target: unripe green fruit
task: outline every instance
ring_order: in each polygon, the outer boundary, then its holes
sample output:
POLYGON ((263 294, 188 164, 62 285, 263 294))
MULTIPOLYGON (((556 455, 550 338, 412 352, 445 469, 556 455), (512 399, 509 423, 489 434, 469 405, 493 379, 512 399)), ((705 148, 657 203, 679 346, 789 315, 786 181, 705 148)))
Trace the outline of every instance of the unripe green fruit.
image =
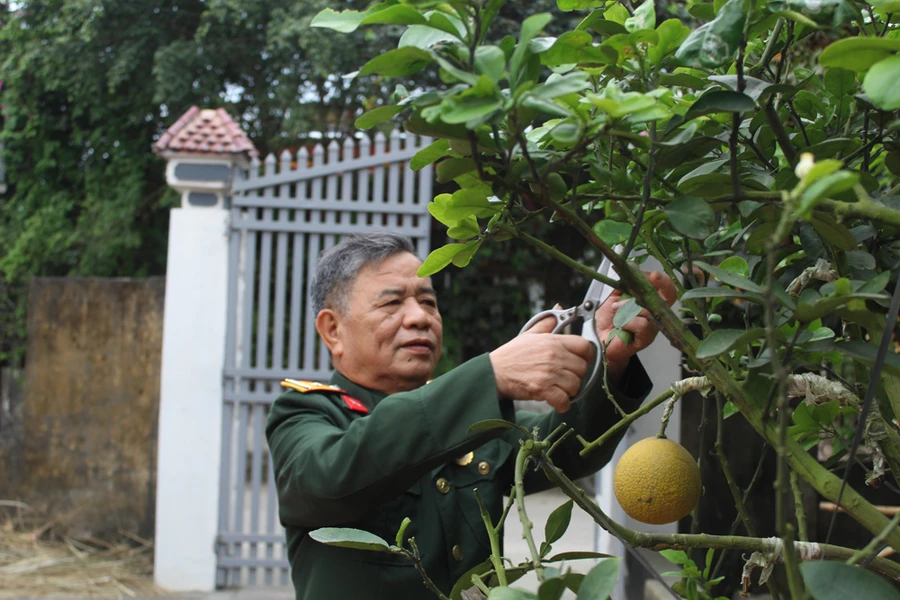
POLYGON ((834 282, 835 294, 837 296, 846 296, 852 293, 852 287, 849 279, 845 278, 839 278, 834 282))

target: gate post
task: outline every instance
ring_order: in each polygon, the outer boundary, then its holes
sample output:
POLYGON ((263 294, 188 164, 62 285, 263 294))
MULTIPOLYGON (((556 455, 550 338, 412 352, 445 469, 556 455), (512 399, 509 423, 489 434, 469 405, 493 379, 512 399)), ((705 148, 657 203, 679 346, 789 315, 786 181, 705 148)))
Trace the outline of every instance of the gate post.
POLYGON ((181 206, 170 211, 159 415, 154 579, 157 585, 172 590, 214 590, 216 562, 215 541, 217 535, 225 347, 227 312, 229 211, 232 182, 237 171, 246 167, 257 152, 248 138, 224 110, 201 110, 193 106, 154 144, 153 151, 167 160, 167 183, 181 194, 181 206))

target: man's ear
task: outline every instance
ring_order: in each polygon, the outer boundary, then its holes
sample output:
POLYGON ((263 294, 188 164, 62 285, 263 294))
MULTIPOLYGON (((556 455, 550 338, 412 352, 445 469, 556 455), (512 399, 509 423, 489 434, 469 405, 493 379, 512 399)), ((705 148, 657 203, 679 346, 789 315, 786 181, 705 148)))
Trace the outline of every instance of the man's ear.
POLYGON ((343 345, 341 341, 340 330, 340 315, 335 311, 327 308, 320 311, 316 317, 315 326, 318 333, 330 352, 333 358, 339 358, 343 353, 343 345))

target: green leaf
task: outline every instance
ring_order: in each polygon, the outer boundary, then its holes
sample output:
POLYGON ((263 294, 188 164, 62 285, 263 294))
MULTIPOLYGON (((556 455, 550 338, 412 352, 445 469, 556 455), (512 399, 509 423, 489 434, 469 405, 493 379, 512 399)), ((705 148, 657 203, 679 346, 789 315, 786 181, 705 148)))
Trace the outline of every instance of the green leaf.
POLYGON ((533 593, 518 589, 503 586, 492 588, 488 596, 488 600, 537 600, 537 596, 533 593))
POLYGON ((893 586, 880 576, 864 568, 848 565, 842 562, 817 560, 800 563, 800 570, 807 589, 815 600, 846 600, 852 598, 863 598, 867 600, 900 600, 900 595, 893 586))
POLYGON ((821 212, 815 212, 811 221, 813 227, 823 240, 842 250, 851 250, 857 247, 856 242, 852 235, 846 227, 835 220, 830 214, 821 212))
POLYGON ((367 62, 359 71, 360 75, 380 74, 388 77, 405 76, 422 70, 432 62, 432 56, 428 51, 411 46, 399 48, 387 52, 367 62))
POLYGON ((843 161, 832 159, 826 159, 822 160, 818 160, 803 178, 803 183, 808 184, 824 177, 840 169, 843 165, 843 161))
POLYGON ((596 65, 615 64, 618 58, 617 52, 612 48, 605 46, 594 46, 591 34, 585 31, 572 31, 561 34, 548 50, 541 54, 541 61, 543 65, 552 66, 569 64, 588 65, 596 65))
POLYGON ((317 14, 310 23, 311 27, 325 28, 344 33, 350 33, 357 29, 368 12, 361 12, 353 10, 336 11, 330 8, 326 8, 317 14))
POLYGON ((440 29, 429 26, 421 25, 412 25, 403 33, 397 44, 399 48, 408 47, 415 47, 425 50, 429 49, 438 44, 446 42, 453 42, 457 40, 457 37, 440 29))
POLYGON ((751 280, 712 266, 702 261, 695 261, 694 264, 706 272, 714 276, 720 281, 728 285, 751 292, 762 293, 762 288, 751 280))
POLYGON ((894 110, 900 108, 900 56, 895 55, 880 61, 871 67, 864 79, 862 88, 874 105, 882 110, 894 110))
MULTIPOLYGON (((860 340, 850 340, 852 341, 840 342, 836 344, 838 351, 845 355, 860 361, 868 365, 874 364, 878 351, 878 345, 860 340)), ((885 367, 890 369, 897 373, 900 369, 900 355, 888 350, 885 359, 885 367)))
POLYGON ((565 580, 559 577, 555 577, 551 578, 547 578, 540 584, 538 592, 538 600, 559 600, 566 589, 566 584, 565 580))
POLYGON ((429 277, 447 267, 452 261, 455 256, 465 249, 466 244, 460 243, 451 243, 436 249, 431 252, 417 271, 418 277, 429 277))
POLYGON ((544 562, 565 562, 577 560, 604 558, 608 558, 610 555, 601 553, 588 551, 571 551, 569 552, 562 552, 544 560, 544 562))
POLYGON ((581 138, 582 128, 579 121, 568 120, 559 123, 552 128, 550 132, 550 137, 555 141, 568 146, 574 145, 581 138))
POLYGON ((770 0, 767 5, 767 9, 780 16, 784 16, 804 25, 814 28, 821 27, 837 27, 853 18, 858 17, 858 13, 853 6, 844 0, 770 0))
POLYGON ((473 575, 483 576, 493 569, 492 560, 488 559, 469 570, 460 577, 454 585, 449 596, 450 600, 462 600, 462 592, 471 588, 474 584, 472 580, 473 575))
POLYGON ((591 569, 585 577, 578 592, 576 600, 597 600, 607 598, 615 587, 621 560, 620 558, 608 558, 601 561, 591 569))
POLYGON ((449 34, 463 42, 466 33, 466 29, 464 23, 454 16, 439 11, 435 11, 427 14, 429 26, 438 29, 449 34))
POLYGON ((753 99, 746 94, 733 91, 713 91, 705 94, 698 99, 685 114, 684 119, 686 121, 708 114, 723 112, 741 113, 749 111, 755 110, 756 105, 753 99))
POLYGON ((470 216, 481 217, 489 217, 499 211, 500 204, 492 204, 486 195, 484 187, 477 187, 476 188, 460 189, 453 193, 450 200, 445 207, 444 215, 449 219, 456 220, 461 220, 470 216))
POLYGON ((878 293, 884 290, 890 280, 891 271, 883 271, 861 286, 857 291, 860 293, 878 293))
POLYGON ((836 41, 825 48, 819 56, 819 63, 826 67, 837 67, 859 72, 867 71, 876 63, 891 56, 896 52, 900 51, 900 39, 868 37, 853 37, 836 41))
POLYGON ((657 27, 656 32, 658 36, 658 43, 648 49, 648 56, 653 64, 658 66, 681 45, 684 40, 690 35, 691 29, 683 24, 677 19, 667 19, 657 27))
POLYGON ((471 433, 496 429, 517 429, 525 435, 530 437, 530 432, 520 425, 500 419, 490 419, 481 421, 475 423, 468 428, 467 433, 471 433))
POLYGON ((750 272, 749 265, 743 257, 739 256, 730 256, 720 263, 718 266, 721 270, 743 277, 749 277, 750 272))
POLYGON ((688 555, 683 551, 666 549, 668 550, 662 550, 658 553, 669 561, 675 564, 682 565, 686 564, 689 560, 688 555))
POLYGON ((798 208, 798 212, 803 215, 807 214, 822 200, 851 189, 858 183, 860 175, 859 172, 842 170, 830 174, 815 181, 805 189, 801 196, 798 208))
POLYGON ((451 157, 443 160, 437 164, 436 170, 437 178, 440 183, 445 183, 451 181, 461 175, 475 170, 476 166, 473 160, 469 158, 459 158, 451 157))
POLYGON ((395 542, 398 547, 403 547, 404 535, 406 530, 411 522, 410 517, 404 517, 399 528, 395 538, 395 542))
POLYGON ((473 240, 466 243, 466 247, 455 255, 452 260, 452 262, 456 267, 461 268, 468 266, 474 256, 479 249, 482 243, 482 240, 473 240))
POLYGON ((387 542, 378 536, 366 531, 349 528, 320 528, 310 532, 309 536, 316 541, 327 545, 382 552, 393 552, 387 542))
POLYGON ((638 8, 634 10, 633 16, 629 17, 624 24, 625 29, 630 32, 645 30, 653 30, 656 25, 656 16, 654 0, 645 0, 638 8))
POLYGON ((573 501, 569 500, 557 508, 550 514, 545 524, 545 543, 552 544, 559 540, 566 531, 570 523, 573 505, 573 501))
POLYGON ((762 328, 754 328, 749 330, 737 329, 725 329, 715 330, 705 339, 699 345, 697 351, 697 359, 714 358, 730 350, 736 346, 750 342, 765 336, 765 330, 762 328))
POLYGON ((557 7, 564 12, 569 12, 577 10, 585 10, 591 8, 601 7, 605 5, 605 0, 557 0, 557 7))
MULTIPOLYGON (((478 236, 481 232, 477 219, 473 214, 467 217, 457 221, 454 225, 450 226, 447 231, 447 236, 452 239, 459 240, 466 240, 470 238, 478 236)), ((465 260, 459 257, 461 253, 454 257, 453 261, 456 266, 466 266, 458 264, 458 260, 465 260)), ((468 265, 468 259, 464 261, 468 265)), ((472 257, 469 254, 469 259, 472 257)))
POLYGON ((355 126, 360 129, 369 129, 392 118, 401 112, 405 108, 401 106, 382 106, 366 112, 355 121, 355 126))
POLYGON ((689 196, 683 196, 665 205, 664 211, 672 225, 678 232, 688 237, 696 239, 702 239, 708 236, 715 223, 715 213, 708 203, 700 198, 689 196))
POLYGON ((857 293, 829 297, 818 300, 813 304, 803 301, 799 302, 795 310, 795 316, 799 321, 806 322, 810 322, 824 317, 832 313, 840 307, 849 303, 854 300, 884 300, 888 298, 880 294, 857 293))
POLYGON ((563 76, 557 75, 551 75, 546 82, 531 89, 528 94, 534 97, 546 100, 551 100, 564 95, 580 92, 591 87, 588 75, 582 71, 577 71, 563 76))
POLYGON ((444 101, 441 106, 441 119, 448 124, 456 124, 469 123, 481 120, 503 107, 503 100, 499 97, 465 96, 461 95, 444 101))
MULTIPOLYGON (((744 79, 745 86, 743 93, 756 102, 772 84, 756 78, 745 76, 744 79)), ((708 79, 721 84, 731 89, 732 91, 737 92, 738 88, 738 79, 736 75, 711 75, 708 79)))
POLYGON ((719 11, 715 19, 693 31, 681 45, 675 55, 676 59, 688 66, 711 68, 716 68, 732 60, 738 48, 743 32, 746 16, 746 11, 744 7, 744 0, 728 0, 719 11))
POLYGON ((438 139, 417 152, 410 161, 410 168, 415 171, 419 171, 426 166, 430 165, 444 157, 449 153, 449 140, 445 139, 438 139))
POLYGON ((623 243, 629 239, 632 231, 632 225, 628 223, 620 222, 609 219, 603 219, 595 224, 593 228, 594 232, 606 243, 611 246, 623 243))
POLYGON ((506 65, 506 56, 501 48, 494 46, 481 46, 476 49, 474 64, 478 72, 486 76, 495 83, 501 79, 504 73, 506 65))
POLYGON ((368 9, 366 16, 360 21, 360 25, 380 24, 403 25, 423 25, 427 24, 427 20, 422 13, 410 6, 399 4, 375 11, 368 9))
POLYGON ((538 35, 541 31, 552 19, 551 15, 547 13, 539 13, 528 17, 522 23, 519 40, 516 46, 510 61, 510 78, 512 82, 518 82, 519 76, 528 54, 528 42, 538 35))
POLYGON ((618 309, 614 315, 613 322, 614 327, 621 329, 623 327, 640 314, 643 309, 636 302, 635 298, 630 298, 625 304, 618 309))
POLYGON ((854 93, 856 82, 856 74, 852 71, 840 68, 831 68, 826 71, 824 78, 825 89, 839 100, 854 93))
POLYGON ((888 13, 900 12, 900 0, 869 0, 868 4, 872 5, 876 9, 888 13))

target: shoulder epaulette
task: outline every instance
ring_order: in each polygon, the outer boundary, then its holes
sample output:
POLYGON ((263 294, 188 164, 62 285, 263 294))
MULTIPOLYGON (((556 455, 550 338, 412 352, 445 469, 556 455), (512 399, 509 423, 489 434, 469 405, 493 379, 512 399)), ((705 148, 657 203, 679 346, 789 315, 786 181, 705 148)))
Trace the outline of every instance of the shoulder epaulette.
POLYGON ((353 412, 364 414, 368 414, 370 411, 363 403, 356 399, 349 396, 346 391, 336 386, 316 382, 288 379, 281 381, 281 386, 298 392, 302 394, 319 391, 335 393, 339 393, 347 409, 353 412))
POLYGON ((281 380, 281 386, 301 393, 306 393, 320 391, 324 391, 336 393, 346 393, 344 390, 332 385, 309 381, 305 381, 289 379, 281 380))

